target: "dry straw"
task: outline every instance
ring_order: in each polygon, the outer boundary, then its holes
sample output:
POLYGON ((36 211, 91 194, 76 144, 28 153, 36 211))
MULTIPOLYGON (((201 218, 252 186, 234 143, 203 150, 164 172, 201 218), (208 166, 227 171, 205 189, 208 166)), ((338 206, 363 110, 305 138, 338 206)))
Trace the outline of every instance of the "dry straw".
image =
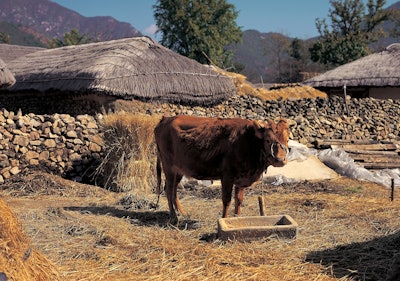
POLYGON ((59 273, 57 267, 53 264, 44 256, 32 246, 30 239, 23 233, 21 225, 11 210, 1 198, 0 201, 0 273, 3 273, 8 280, 22 280, 31 281, 60 280, 59 273))
MULTIPOLYGON (((63 280, 276 280, 317 281, 346 280, 384 280, 398 271, 398 255, 400 247, 398 201, 390 203, 385 187, 349 179, 337 179, 333 181, 299 183, 286 186, 268 186, 265 190, 267 215, 288 213, 300 224, 297 238, 293 240, 281 239, 277 237, 265 237, 250 243, 229 242, 224 244, 216 238, 216 223, 221 210, 220 187, 187 187, 179 192, 182 203, 188 212, 189 217, 182 217, 179 228, 167 227, 167 200, 162 197, 160 210, 125 208, 117 203, 124 194, 108 192, 103 189, 65 181, 60 182, 65 188, 62 197, 56 193, 44 196, 36 193, 43 189, 53 189, 58 181, 55 176, 42 174, 41 183, 33 178, 28 178, 41 186, 37 191, 31 194, 35 199, 24 196, 7 199, 23 221, 24 228, 33 239, 36 247, 45 253, 50 260, 57 261, 63 280)), ((259 209, 257 196, 261 194, 260 187, 252 186, 246 197, 242 216, 257 215, 259 209)), ((19 184, 24 184, 24 180, 20 179, 19 184)))
POLYGON ((5 63, 1 58, 0 61, 0 88, 5 88, 10 86, 14 84, 15 83, 15 79, 14 76, 8 68, 5 63))
POLYGON ((236 89, 230 78, 218 73, 207 67, 193 60, 178 54, 166 48, 147 37, 136 37, 117 40, 51 49, 32 53, 9 62, 9 67, 15 74, 17 83, 10 89, 14 91, 33 90, 44 92, 56 89, 64 93, 71 92, 77 93, 100 92, 108 95, 131 99, 136 98, 147 100, 160 100, 194 104, 209 104, 216 103, 236 93, 236 89))
POLYGON ((114 191, 125 191, 132 190, 151 191, 155 185, 154 175, 156 158, 156 154, 154 142, 154 129, 160 118, 146 115, 134 114, 130 114, 123 112, 113 114, 106 114, 102 122, 104 143, 106 154, 96 173, 103 186, 114 191))
POLYGON ((400 61, 400 43, 393 43, 381 52, 372 54, 341 66, 305 81, 306 84, 313 87, 343 87, 344 85, 352 87, 363 86, 374 86, 378 87, 382 86, 386 87, 391 86, 400 86, 400 71, 399 67, 400 61))
POLYGON ((304 85, 298 84, 279 84, 275 85, 269 89, 257 87, 251 83, 247 81, 245 76, 241 74, 230 72, 225 71, 216 67, 214 67, 215 70, 226 76, 231 77, 234 82, 237 89, 239 95, 248 95, 256 97, 262 100, 267 100, 288 99, 288 98, 293 99, 318 98, 317 97, 323 98, 327 98, 327 94, 312 87, 304 85))
POLYGON ((4 44, 0 44, 0 52, 1 56, 0 58, 6 63, 7 63, 18 58, 23 56, 27 54, 39 51, 46 50, 46 49, 41 47, 25 46, 18 45, 4 44))

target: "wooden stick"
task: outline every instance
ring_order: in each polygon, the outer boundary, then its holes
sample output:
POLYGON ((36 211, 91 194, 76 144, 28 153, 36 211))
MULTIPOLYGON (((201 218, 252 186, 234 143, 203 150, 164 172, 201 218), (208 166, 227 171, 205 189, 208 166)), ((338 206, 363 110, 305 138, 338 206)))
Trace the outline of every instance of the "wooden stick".
POLYGON ((264 197, 262 196, 258 196, 259 206, 260 216, 265 216, 265 206, 264 197))
POLYGON ((391 201, 394 201, 394 178, 392 178, 391 181, 391 201))

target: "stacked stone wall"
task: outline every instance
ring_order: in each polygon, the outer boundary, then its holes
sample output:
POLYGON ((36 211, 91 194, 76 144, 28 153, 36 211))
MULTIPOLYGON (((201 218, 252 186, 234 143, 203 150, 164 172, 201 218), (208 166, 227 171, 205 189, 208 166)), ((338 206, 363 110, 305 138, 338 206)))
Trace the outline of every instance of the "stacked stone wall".
MULTIPOLYGON (((115 110, 123 109, 130 112, 157 115, 172 115, 181 114, 203 116, 238 117, 253 119, 274 119, 282 117, 290 120, 292 139, 299 141, 310 146, 318 139, 332 139, 392 141, 397 144, 400 139, 400 100, 380 100, 369 98, 345 100, 337 96, 325 99, 282 100, 264 101, 248 96, 235 96, 221 104, 211 107, 186 106, 162 103, 148 103, 136 101, 130 101, 118 102, 112 105, 115 110)), ((2 109, 0 113, 0 182, 26 169, 45 169, 73 180, 90 182, 92 172, 102 160, 103 154, 103 144, 101 128, 99 120, 104 117, 100 113, 84 114, 53 114, 41 115, 32 113, 24 114, 20 111, 15 112, 2 109)), ((96 108, 91 108, 90 112, 96 112, 96 108)))
POLYGON ((85 177, 90 177, 88 168, 92 166, 101 159, 102 147, 103 146, 102 139, 99 134, 99 127, 98 122, 93 116, 87 115, 79 115, 75 117, 67 114, 39 115, 32 114, 23 115, 21 111, 15 112, 2 109, 0 112, 0 182, 20 172, 24 169, 30 168, 44 169, 63 176, 78 181, 82 181, 85 177))

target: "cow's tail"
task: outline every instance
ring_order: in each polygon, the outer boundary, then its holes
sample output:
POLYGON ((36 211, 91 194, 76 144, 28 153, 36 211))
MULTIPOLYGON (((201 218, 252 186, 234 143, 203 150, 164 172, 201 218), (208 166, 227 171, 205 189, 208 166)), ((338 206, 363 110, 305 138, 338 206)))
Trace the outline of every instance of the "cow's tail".
POLYGON ((156 190, 155 190, 158 195, 156 206, 156 209, 158 209, 160 197, 162 192, 161 188, 162 174, 161 163, 160 159, 159 152, 157 154, 156 171, 157 177, 157 181, 156 190))
POLYGON ((161 163, 159 155, 157 155, 156 171, 157 175, 157 181, 156 192, 159 196, 162 192, 161 189, 162 173, 161 163))

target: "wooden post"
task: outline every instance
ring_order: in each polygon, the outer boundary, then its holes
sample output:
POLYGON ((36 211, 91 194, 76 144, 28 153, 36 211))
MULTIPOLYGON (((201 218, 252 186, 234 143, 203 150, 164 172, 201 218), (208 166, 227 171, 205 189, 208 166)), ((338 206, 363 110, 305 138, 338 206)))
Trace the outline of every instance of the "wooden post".
POLYGON ((343 86, 344 94, 344 102, 347 116, 349 116, 349 111, 348 107, 347 98, 346 85, 343 86))
POLYGON ((390 199, 391 197, 391 201, 394 201, 394 178, 392 178, 391 181, 391 196, 390 199))
POLYGON ((258 196, 259 206, 260 216, 265 216, 265 206, 264 197, 262 196, 258 196))

